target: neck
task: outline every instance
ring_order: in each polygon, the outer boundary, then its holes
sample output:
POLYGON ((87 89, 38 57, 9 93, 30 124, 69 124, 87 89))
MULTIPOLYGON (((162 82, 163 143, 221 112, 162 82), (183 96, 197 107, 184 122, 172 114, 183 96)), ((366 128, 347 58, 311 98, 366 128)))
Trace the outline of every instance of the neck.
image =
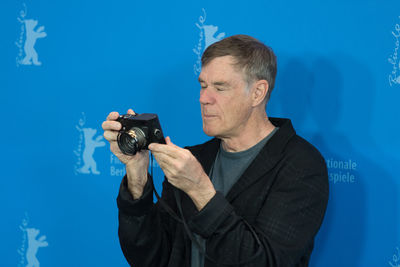
POLYGON ((255 145, 267 136, 273 131, 275 127, 269 120, 265 112, 257 116, 254 116, 254 118, 250 117, 246 124, 238 130, 238 134, 230 137, 221 137, 222 148, 223 147, 225 151, 232 152, 238 152, 246 150, 250 148, 255 145))

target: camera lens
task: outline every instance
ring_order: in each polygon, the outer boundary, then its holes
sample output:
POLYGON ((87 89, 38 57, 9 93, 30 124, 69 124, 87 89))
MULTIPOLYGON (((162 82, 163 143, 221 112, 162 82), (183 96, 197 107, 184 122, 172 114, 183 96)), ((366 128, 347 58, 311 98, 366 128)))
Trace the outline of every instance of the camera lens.
POLYGON ((127 131, 121 131, 118 135, 117 141, 120 149, 124 154, 131 155, 135 155, 135 154, 146 146, 146 136, 142 129, 141 129, 137 127, 134 127, 127 131))

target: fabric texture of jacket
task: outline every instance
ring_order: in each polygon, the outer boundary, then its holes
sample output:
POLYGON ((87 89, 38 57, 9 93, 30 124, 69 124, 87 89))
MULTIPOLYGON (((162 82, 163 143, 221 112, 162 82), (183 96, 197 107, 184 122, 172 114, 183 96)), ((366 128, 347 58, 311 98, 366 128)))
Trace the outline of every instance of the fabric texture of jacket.
MULTIPOLYGON (((206 239, 207 255, 218 263, 206 259, 204 267, 225 266, 245 266, 250 267, 271 266, 307 266, 313 249, 314 238, 322 223, 328 200, 328 176, 325 161, 317 149, 296 134, 290 121, 286 119, 270 118, 271 122, 280 128, 267 143, 225 197, 219 191, 201 211, 197 210, 191 199, 182 191, 174 187, 166 180, 163 184, 162 200, 178 214, 174 190, 178 192, 184 217, 190 230, 206 239)), ((122 181, 117 201, 119 212, 119 237, 122 250, 128 262, 134 267, 164 267, 190 267, 191 251, 191 241, 182 224, 171 217, 159 203, 154 204, 150 175, 141 198, 134 200, 127 189, 126 176, 122 181)), ((208 174, 220 146, 220 140, 215 138, 206 143, 188 148, 201 164, 205 172, 208 174)))

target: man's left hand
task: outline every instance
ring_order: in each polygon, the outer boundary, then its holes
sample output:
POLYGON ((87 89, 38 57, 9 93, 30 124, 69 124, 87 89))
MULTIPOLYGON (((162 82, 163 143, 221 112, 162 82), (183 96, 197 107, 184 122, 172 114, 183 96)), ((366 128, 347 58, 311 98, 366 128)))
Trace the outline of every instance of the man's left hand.
POLYGON ((168 136, 166 139, 166 145, 155 143, 150 144, 149 147, 154 156, 170 183, 183 191, 190 196, 199 211, 210 201, 210 199, 214 196, 216 192, 212 183, 207 175, 204 171, 201 165, 189 150, 179 147, 172 143, 168 136))

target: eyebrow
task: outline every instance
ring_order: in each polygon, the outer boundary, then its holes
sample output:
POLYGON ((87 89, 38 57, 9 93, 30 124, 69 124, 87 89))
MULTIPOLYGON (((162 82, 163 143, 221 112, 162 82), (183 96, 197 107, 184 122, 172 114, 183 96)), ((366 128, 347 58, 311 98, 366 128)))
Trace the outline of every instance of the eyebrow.
POLYGON ((216 86, 229 86, 229 83, 228 82, 220 81, 216 81, 218 82, 214 82, 213 85, 216 86))
MULTIPOLYGON (((215 86, 229 86, 229 83, 224 81, 218 81, 211 83, 215 86)), ((205 81, 203 79, 199 78, 198 77, 198 81, 201 83, 205 83, 205 81)))

